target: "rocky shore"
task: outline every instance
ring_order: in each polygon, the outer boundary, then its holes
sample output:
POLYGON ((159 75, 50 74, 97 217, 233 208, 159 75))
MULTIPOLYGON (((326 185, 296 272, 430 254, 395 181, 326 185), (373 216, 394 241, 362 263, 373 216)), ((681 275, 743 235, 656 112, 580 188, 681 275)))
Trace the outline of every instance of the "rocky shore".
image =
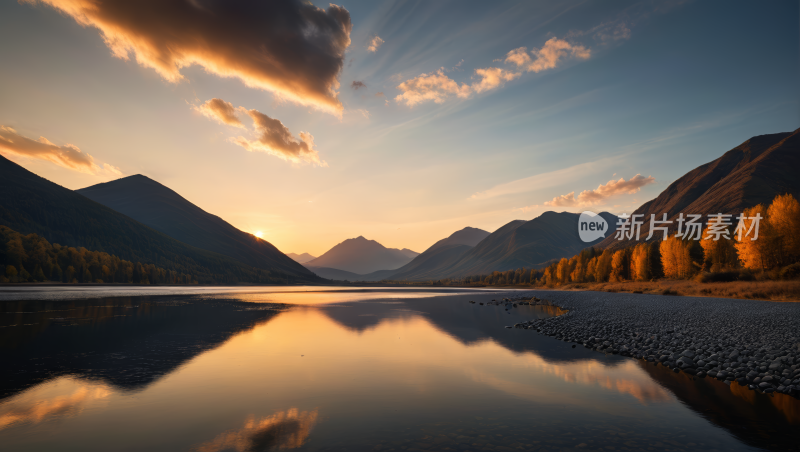
POLYGON ((582 345, 599 352, 618 354, 660 363, 676 372, 684 372, 700 378, 716 378, 730 384, 734 381, 743 386, 766 393, 778 392, 800 398, 800 303, 616 293, 594 292, 537 291, 535 297, 527 296, 503 299, 500 303, 511 309, 520 303, 556 306, 568 312, 560 316, 515 324, 515 328, 530 329, 557 339, 582 345))

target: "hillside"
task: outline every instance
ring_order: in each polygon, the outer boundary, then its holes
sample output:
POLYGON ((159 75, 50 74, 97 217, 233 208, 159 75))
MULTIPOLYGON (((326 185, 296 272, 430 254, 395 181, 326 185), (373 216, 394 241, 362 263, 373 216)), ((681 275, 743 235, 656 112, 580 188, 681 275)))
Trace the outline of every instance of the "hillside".
MULTIPOLYGON (((702 214, 704 222, 709 214, 723 213, 736 215, 746 208, 759 204, 769 204, 776 195, 790 193, 796 197, 800 196, 800 178, 797 173, 800 168, 800 129, 791 132, 765 135, 753 137, 713 161, 693 169, 667 187, 659 196, 637 208, 634 214, 643 214, 646 221, 641 231, 649 231, 649 216, 654 213, 659 220, 665 212, 673 223, 673 231, 677 226, 674 221, 681 212, 685 214, 702 214)), ((598 245, 614 249, 631 246, 635 241, 613 239, 613 234, 598 245)))
POLYGON ((82 195, 186 244, 228 256, 250 266, 268 270, 273 269, 290 274, 303 275, 311 275, 304 267, 281 252, 268 242, 236 228, 217 216, 210 214, 187 200, 171 189, 151 179, 141 175, 135 175, 108 182, 95 185, 76 191, 82 195))
POLYGON ((304 264, 307 268, 328 268, 341 270, 362 275, 380 270, 393 270, 403 266, 417 256, 416 252, 406 249, 401 250, 388 248, 373 240, 367 240, 362 236, 352 239, 348 239, 338 244, 319 257, 304 264))
POLYGON ((166 269, 194 275, 200 283, 224 283, 247 282, 277 283, 317 281, 317 277, 304 270, 295 272, 259 270, 223 255, 187 245, 73 191, 60 186, 36 175, 5 158, 0 157, 0 189, 3 195, 0 205, 0 223, 23 234, 36 233, 50 242, 109 253, 130 261, 157 265, 166 269))

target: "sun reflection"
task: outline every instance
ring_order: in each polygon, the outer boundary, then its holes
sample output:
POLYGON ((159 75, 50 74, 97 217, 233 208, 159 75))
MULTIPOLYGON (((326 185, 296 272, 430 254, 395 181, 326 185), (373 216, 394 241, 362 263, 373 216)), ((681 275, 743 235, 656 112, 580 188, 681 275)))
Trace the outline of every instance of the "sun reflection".
POLYGON ((304 444, 317 421, 318 415, 318 410, 307 412, 299 412, 295 407, 260 419, 250 416, 241 429, 224 432, 211 441, 202 444, 193 450, 197 452, 214 452, 233 449, 238 452, 257 451, 272 449, 287 449, 298 448, 304 444))

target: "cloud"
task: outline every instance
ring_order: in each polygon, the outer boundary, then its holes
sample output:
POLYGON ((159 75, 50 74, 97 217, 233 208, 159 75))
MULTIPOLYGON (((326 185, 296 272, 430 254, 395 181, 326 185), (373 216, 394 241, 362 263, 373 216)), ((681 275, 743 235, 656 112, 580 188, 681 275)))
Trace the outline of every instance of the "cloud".
POLYGON ((588 59, 591 54, 591 50, 581 45, 574 45, 564 40, 553 37, 547 41, 541 49, 532 49, 529 56, 526 47, 520 47, 509 52, 506 56, 506 62, 514 64, 521 69, 525 71, 537 73, 549 69, 556 68, 560 61, 571 56, 580 59, 588 59))
POLYGON ((376 92, 375 95, 375 97, 384 97, 384 93, 382 92, 376 92))
POLYGON ((367 49, 370 52, 376 52, 381 45, 385 42, 384 40, 377 36, 374 36, 369 42, 367 49))
POLYGON ((367 87, 365 83, 361 81, 353 81, 351 85, 351 89, 352 88, 355 90, 357 90, 361 88, 365 88, 367 87))
POLYGON ((426 101, 432 101, 436 103, 442 103, 451 95, 455 95, 462 98, 468 98, 471 94, 471 89, 469 85, 464 84, 460 85, 445 74, 443 69, 439 69, 438 71, 427 74, 422 74, 414 78, 405 81, 396 87, 402 92, 394 98, 397 103, 404 102, 410 107, 426 101))
POLYGON ((565 180, 574 180, 589 176, 601 170, 617 163, 620 157, 608 157, 595 161, 582 163, 574 166, 539 174, 516 180, 499 184, 484 191, 475 193, 469 198, 476 200, 488 199, 508 195, 530 192, 556 186, 563 184, 565 180))
POLYGON ((471 85, 471 89, 476 93, 480 93, 500 87, 504 82, 513 80, 521 75, 521 73, 508 71, 500 68, 492 67, 493 68, 476 69, 475 73, 482 79, 480 81, 471 85))
POLYGON ((263 152, 294 163, 310 163, 319 166, 327 166, 326 162, 320 161, 318 153, 315 147, 313 136, 309 133, 299 132, 299 140, 294 137, 289 130, 280 120, 272 118, 252 108, 246 112, 254 122, 254 130, 258 135, 255 140, 249 140, 241 136, 230 140, 252 152, 263 152))
POLYGON ((244 124, 239 119, 236 114, 236 110, 231 103, 230 103, 218 98, 214 98, 207 101, 203 104, 199 106, 195 106, 194 109, 209 118, 217 121, 221 123, 241 128, 245 128, 244 124))
POLYGON ((339 86, 338 76, 343 66, 345 51, 349 45, 352 26, 349 12, 345 8, 331 4, 326 10, 300 0, 255 2, 243 0, 214 1, 168 0, 146 1, 110 0, 20 0, 25 2, 47 4, 71 17, 84 26, 97 28, 114 56, 126 60, 132 55, 141 66, 151 68, 171 83, 185 79, 180 69, 197 64, 208 72, 225 78, 238 78, 248 86, 272 92, 279 98, 338 114, 343 110, 336 91, 339 86))
POLYGON ((442 103, 450 97, 468 98, 473 94, 486 92, 500 87, 506 82, 511 81, 521 76, 523 72, 539 72, 557 67, 560 61, 570 56, 581 59, 586 59, 590 58, 591 50, 581 45, 574 45, 555 37, 548 40, 541 49, 534 49, 529 53, 525 47, 521 47, 508 52, 505 58, 505 63, 516 65, 516 71, 497 67, 480 68, 475 70, 474 76, 480 80, 469 84, 464 83, 460 85, 455 81, 445 74, 445 69, 441 68, 435 72, 421 75, 403 82, 396 87, 402 92, 394 98, 396 102, 405 104, 410 107, 428 101, 442 103))
POLYGON ((596 32, 595 37, 604 43, 606 43, 631 38, 631 29, 623 22, 621 22, 604 28, 602 28, 596 32))
POLYGON ((468 98, 475 93, 482 93, 502 86, 503 82, 512 80, 522 75, 518 72, 511 72, 501 68, 483 68, 475 70, 475 75, 481 79, 471 84, 458 83, 445 74, 445 70, 441 68, 435 72, 427 74, 422 74, 412 79, 406 81, 397 86, 402 93, 395 97, 395 101, 399 103, 403 102, 410 107, 426 101, 433 101, 437 103, 442 103, 452 95, 462 98, 468 98))
POLYGON ((12 127, 0 126, 0 153, 45 160, 49 161, 65 168, 93 175, 104 172, 116 175, 122 174, 118 168, 108 164, 98 164, 91 155, 83 152, 76 146, 71 144, 60 146, 55 145, 44 137, 34 140, 18 134, 12 127))
POLYGON ((587 206, 599 204, 607 200, 612 197, 624 194, 632 194, 638 192, 644 186, 655 183, 655 179, 651 176, 645 177, 638 174, 626 181, 622 177, 618 180, 612 180, 604 185, 600 185, 596 190, 586 190, 582 192, 576 197, 574 191, 565 195, 557 196, 551 201, 544 202, 544 205, 555 207, 574 207, 587 206))

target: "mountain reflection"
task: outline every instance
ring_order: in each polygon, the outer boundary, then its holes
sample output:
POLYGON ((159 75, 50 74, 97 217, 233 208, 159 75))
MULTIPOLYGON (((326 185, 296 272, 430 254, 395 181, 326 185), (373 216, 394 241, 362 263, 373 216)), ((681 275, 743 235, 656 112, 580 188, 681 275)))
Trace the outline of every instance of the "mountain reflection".
POLYGON ((297 448, 303 445, 317 421, 318 415, 318 410, 307 412, 299 412, 295 407, 258 420, 253 417, 249 418, 241 429, 224 432, 211 441, 202 444, 195 449, 196 452, 216 452, 230 450, 238 452, 258 452, 273 449, 288 449, 297 448))

